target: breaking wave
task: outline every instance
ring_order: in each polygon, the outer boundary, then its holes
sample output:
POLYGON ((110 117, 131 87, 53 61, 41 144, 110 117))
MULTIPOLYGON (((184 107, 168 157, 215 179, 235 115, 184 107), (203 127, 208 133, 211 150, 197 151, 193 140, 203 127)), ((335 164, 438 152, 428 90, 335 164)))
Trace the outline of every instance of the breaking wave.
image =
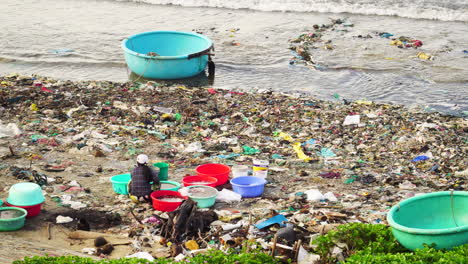
POLYGON ((177 5, 191 7, 210 7, 236 9, 248 9, 264 11, 280 11, 338 13, 347 13, 371 15, 382 15, 403 17, 421 19, 430 19, 446 21, 461 21, 468 22, 468 1, 464 0, 360 0, 125 0, 127 1, 163 5, 177 5))

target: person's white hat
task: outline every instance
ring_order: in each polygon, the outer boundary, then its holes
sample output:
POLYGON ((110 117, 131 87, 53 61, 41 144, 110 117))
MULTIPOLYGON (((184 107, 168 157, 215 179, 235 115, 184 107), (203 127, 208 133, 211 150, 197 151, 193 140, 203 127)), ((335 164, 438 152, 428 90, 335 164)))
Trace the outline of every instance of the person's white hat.
POLYGON ((141 154, 137 156, 137 162, 141 164, 146 164, 148 161, 149 160, 147 155, 143 154, 141 154))

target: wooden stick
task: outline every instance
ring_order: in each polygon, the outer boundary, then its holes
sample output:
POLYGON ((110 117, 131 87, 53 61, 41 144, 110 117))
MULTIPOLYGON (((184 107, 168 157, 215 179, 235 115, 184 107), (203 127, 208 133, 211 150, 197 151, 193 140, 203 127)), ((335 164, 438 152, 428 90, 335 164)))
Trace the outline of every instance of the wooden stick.
POLYGON ((207 241, 202 237, 200 230, 198 232, 198 236, 201 240, 201 241, 205 243, 207 247, 209 245, 207 241))
POLYGON ((294 258, 296 261, 297 263, 297 260, 299 252, 302 242, 302 240, 298 240, 297 243, 297 247, 295 252, 293 253, 295 254, 294 257, 294 258))
POLYGON ((118 243, 112 244, 112 246, 116 246, 127 245, 133 244, 131 242, 128 242, 124 243, 118 243))
POLYGON ((127 237, 111 234, 102 233, 96 232, 86 231, 80 230, 76 230, 78 231, 73 231, 67 234, 70 239, 94 239, 100 236, 112 239, 112 238, 116 239, 127 240, 128 242, 128 238, 127 237))
POLYGON ((130 212, 135 219, 136 219, 139 224, 143 224, 139 218, 136 218, 138 217, 134 214, 133 209, 132 207, 130 210, 130 212))
POLYGON ((277 234, 275 234, 272 247, 271 256, 274 256, 274 253, 276 249, 277 239, 277 234))
MULTIPOLYGON (((279 248, 281 248, 289 250, 293 250, 293 247, 287 246, 288 245, 284 245, 277 243, 276 242, 276 247, 279 248)), ((271 242, 270 242, 267 244, 271 246, 274 244, 271 242)))
POLYGON ((48 240, 51 240, 52 236, 51 238, 51 223, 48 223, 47 226, 48 240))
POLYGON ((314 205, 314 208, 327 208, 336 209, 340 209, 343 207, 341 206, 332 206, 318 205, 314 205))
POLYGON ((9 146, 9 150, 11 154, 11 156, 14 156, 12 157, 16 156, 13 150, 13 147, 11 146, 9 146))

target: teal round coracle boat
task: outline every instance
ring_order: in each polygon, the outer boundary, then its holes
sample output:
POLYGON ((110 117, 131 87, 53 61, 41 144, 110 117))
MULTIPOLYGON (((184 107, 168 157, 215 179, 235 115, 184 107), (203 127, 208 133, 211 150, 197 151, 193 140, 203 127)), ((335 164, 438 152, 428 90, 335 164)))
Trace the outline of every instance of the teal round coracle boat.
POLYGON ((445 191, 425 194, 416 196, 405 200, 392 207, 387 216, 387 221, 392 228, 392 232, 397 240, 405 247, 411 250, 424 247, 424 245, 432 246, 438 249, 450 249, 456 246, 468 243, 468 192, 464 191, 445 191))
POLYGON ((208 38, 200 34, 189 32, 167 31, 154 31, 137 34, 123 40, 121 45, 124 52, 126 62, 131 71, 140 76, 149 79, 179 79, 191 77, 200 73, 206 68, 213 45, 212 41, 208 38))

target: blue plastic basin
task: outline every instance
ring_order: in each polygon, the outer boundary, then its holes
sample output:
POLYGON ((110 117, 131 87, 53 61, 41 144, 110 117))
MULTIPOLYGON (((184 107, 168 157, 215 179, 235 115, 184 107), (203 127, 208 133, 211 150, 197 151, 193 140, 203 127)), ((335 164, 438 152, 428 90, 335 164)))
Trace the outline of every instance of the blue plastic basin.
POLYGON ((264 187, 267 181, 263 178, 252 176, 240 176, 242 177, 237 177, 230 180, 230 182, 233 188, 233 191, 239 194, 243 197, 257 197, 262 195, 264 190, 264 187))
POLYGON ((210 39, 200 34, 188 32, 168 31, 153 31, 136 34, 122 41, 121 47, 123 48, 126 62, 131 71, 145 78, 152 79, 179 79, 191 77, 197 75, 205 69, 208 61, 208 57, 207 53, 212 49, 213 45, 210 39))

